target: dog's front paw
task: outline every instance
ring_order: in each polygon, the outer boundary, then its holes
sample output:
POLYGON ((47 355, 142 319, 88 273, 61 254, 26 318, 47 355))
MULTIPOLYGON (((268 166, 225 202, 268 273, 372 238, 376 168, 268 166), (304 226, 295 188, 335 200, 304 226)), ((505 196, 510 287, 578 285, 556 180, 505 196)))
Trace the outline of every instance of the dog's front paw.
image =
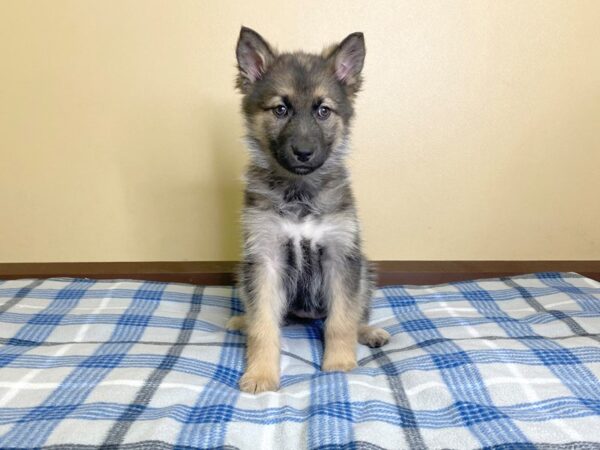
POLYGON ((239 384, 241 390, 248 393, 255 394, 267 391, 277 391, 279 384, 279 375, 276 373, 271 373, 264 371, 262 372, 246 372, 242 377, 239 384))
POLYGON ((321 370, 327 372, 333 372, 337 371, 346 372, 351 370, 357 367, 357 363, 355 355, 332 354, 326 352, 322 365, 321 370))

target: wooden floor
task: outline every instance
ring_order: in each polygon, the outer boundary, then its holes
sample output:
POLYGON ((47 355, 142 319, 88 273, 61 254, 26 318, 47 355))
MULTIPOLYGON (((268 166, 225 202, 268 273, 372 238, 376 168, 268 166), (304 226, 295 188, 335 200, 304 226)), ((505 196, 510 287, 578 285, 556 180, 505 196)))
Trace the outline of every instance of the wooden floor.
MULTIPOLYGON (((99 262, 77 263, 0 263, 0 279, 67 277, 81 277, 103 279, 113 279, 118 278, 181 282, 208 285, 229 285, 234 283, 236 262, 231 261, 209 262, 99 262)), ((495 277, 547 271, 576 272, 593 279, 600 281, 600 261, 376 261, 379 285, 404 284, 433 284, 470 279, 495 277)))

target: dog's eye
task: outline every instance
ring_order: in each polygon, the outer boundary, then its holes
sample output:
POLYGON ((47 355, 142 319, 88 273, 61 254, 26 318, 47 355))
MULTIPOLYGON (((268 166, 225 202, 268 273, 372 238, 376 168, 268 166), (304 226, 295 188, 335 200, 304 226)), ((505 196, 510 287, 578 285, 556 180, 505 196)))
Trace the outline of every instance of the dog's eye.
POLYGON ((285 117, 287 115, 288 111, 287 107, 284 105, 279 105, 274 108, 273 107, 273 112, 276 117, 281 118, 285 117))
POLYGON ((317 114, 318 118, 323 120, 327 119, 330 115, 331 113, 331 109, 326 106, 322 106, 319 106, 317 110, 317 114))

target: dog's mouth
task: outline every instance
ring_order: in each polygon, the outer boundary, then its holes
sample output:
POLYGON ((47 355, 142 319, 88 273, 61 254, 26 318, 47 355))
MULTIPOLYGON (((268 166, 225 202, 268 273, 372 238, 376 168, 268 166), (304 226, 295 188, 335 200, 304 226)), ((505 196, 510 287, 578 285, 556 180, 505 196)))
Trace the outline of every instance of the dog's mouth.
POLYGON ((304 163, 297 161, 290 161, 289 158, 283 157, 279 157, 279 155, 275 155, 275 159, 278 166, 283 169, 287 172, 294 175, 299 176, 305 176, 310 174, 314 172, 318 169, 323 165, 324 161, 317 161, 317 160, 304 163))
POLYGON ((306 175, 310 173, 315 169, 311 167, 302 166, 292 167, 292 172, 298 175, 306 175))
POLYGON ((314 172, 318 169, 324 164, 321 163, 311 164, 293 164, 288 166, 284 166, 288 171, 296 175, 302 176, 310 174, 314 172))

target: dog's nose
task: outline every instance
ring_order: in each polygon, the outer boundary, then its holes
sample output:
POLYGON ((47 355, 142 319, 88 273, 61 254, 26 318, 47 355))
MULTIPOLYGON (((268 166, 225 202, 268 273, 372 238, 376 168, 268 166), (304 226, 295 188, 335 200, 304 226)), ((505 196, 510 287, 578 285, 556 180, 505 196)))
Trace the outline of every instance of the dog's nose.
POLYGON ((303 148, 292 147, 293 152, 296 157, 297 160, 301 162, 307 162, 312 158, 313 152, 313 151, 309 149, 303 148))

